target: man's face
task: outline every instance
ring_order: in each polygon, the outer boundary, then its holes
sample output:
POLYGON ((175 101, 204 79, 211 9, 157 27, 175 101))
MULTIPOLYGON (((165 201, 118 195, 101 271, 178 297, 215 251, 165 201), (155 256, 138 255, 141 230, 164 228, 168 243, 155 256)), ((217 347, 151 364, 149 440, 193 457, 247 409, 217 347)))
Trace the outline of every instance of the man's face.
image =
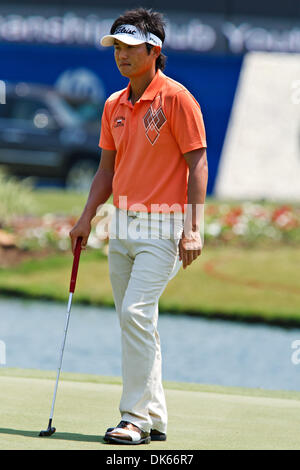
POLYGON ((155 47, 152 48, 149 54, 148 53, 145 42, 139 45, 132 46, 124 43, 118 40, 115 40, 114 47, 114 54, 116 63, 121 74, 126 77, 131 78, 135 77, 140 76, 147 72, 152 68, 155 67, 155 63, 157 56, 158 51, 155 49, 160 49, 155 47))

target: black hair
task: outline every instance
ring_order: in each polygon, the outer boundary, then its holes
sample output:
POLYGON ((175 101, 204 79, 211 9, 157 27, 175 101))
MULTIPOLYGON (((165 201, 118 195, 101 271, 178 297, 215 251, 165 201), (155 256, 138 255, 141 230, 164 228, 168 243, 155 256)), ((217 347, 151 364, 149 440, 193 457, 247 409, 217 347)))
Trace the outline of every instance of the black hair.
MULTIPOLYGON (((146 9, 141 7, 134 9, 125 11, 124 13, 115 20, 110 30, 110 34, 114 34, 115 30, 120 26, 124 24, 130 24, 135 26, 144 34, 150 32, 156 35, 163 43, 165 39, 165 23, 162 14, 151 9, 146 9)), ((161 53, 156 60, 156 70, 159 69, 164 70, 166 63, 167 56, 161 53)), ((153 46, 150 44, 146 43, 146 47, 149 55, 153 46)))

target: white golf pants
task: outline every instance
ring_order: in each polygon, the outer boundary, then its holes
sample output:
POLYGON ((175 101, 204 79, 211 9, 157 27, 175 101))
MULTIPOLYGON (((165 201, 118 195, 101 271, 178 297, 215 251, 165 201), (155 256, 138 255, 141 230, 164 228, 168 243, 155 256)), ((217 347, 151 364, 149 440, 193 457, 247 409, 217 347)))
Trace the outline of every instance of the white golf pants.
POLYGON ((109 252, 109 269, 115 305, 119 318, 122 342, 122 365, 123 391, 120 403, 120 411, 122 420, 129 421, 148 433, 152 428, 165 433, 167 429, 167 408, 162 383, 162 369, 160 341, 157 329, 158 317, 158 305, 159 299, 169 280, 176 275, 182 263, 179 260, 178 244, 182 234, 183 224, 182 220, 174 215, 161 216, 162 220, 158 220, 157 214, 152 214, 147 217, 116 209, 110 229, 109 252))

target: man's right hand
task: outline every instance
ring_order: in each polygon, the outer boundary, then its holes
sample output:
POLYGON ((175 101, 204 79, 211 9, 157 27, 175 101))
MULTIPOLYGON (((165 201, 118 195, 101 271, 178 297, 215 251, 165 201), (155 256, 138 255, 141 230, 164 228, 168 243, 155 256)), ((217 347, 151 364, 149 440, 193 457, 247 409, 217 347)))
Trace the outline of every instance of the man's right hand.
POLYGON ((82 215, 72 229, 69 234, 71 241, 71 245, 73 256, 75 252, 75 250, 76 242, 78 237, 82 237, 81 248, 85 249, 87 244, 88 238, 90 234, 91 230, 91 220, 87 219, 82 215))

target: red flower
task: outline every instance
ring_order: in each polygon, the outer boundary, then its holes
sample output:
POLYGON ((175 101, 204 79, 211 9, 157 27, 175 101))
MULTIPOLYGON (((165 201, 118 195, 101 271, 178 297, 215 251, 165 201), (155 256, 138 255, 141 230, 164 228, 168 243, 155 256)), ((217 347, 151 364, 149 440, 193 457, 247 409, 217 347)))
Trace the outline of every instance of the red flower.
POLYGON ((272 221, 275 222, 276 222, 279 217, 283 215, 291 212, 291 208, 288 206, 284 205, 274 210, 272 214, 272 221))
POLYGON ((223 220, 224 220, 225 225, 232 227, 237 223, 240 216, 242 215, 243 211, 241 207, 237 207, 233 208, 225 215, 223 220))

